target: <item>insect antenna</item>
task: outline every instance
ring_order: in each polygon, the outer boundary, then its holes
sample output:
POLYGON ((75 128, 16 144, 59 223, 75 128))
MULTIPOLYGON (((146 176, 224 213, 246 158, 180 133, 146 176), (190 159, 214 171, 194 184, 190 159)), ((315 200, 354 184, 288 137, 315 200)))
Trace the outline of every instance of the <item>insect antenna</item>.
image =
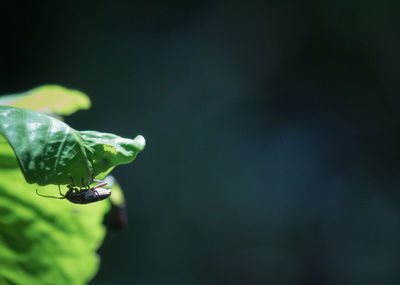
POLYGON ((50 198, 61 199, 65 199, 65 198, 64 196, 60 197, 46 195, 40 194, 38 191, 38 189, 36 189, 36 194, 40 196, 50 198))

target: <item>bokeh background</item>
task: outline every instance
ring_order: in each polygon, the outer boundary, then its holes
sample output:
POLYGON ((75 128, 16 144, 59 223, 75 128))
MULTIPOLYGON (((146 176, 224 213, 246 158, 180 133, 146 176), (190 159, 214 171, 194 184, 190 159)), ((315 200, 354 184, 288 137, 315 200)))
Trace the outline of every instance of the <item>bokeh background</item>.
POLYGON ((0 1, 0 94, 21 92, 43 84, 58 84, 87 93, 92 98, 93 109, 75 114, 66 121, 75 129, 112 132, 129 138, 141 133, 147 140, 147 148, 132 165, 118 166, 113 172, 126 192, 129 226, 120 233, 109 233, 100 251, 102 262, 98 275, 90 284, 309 284, 400 284, 400 113, 400 86, 397 82, 400 74, 400 29, 399 4, 374 1, 129 1, 48 1, 0 1))

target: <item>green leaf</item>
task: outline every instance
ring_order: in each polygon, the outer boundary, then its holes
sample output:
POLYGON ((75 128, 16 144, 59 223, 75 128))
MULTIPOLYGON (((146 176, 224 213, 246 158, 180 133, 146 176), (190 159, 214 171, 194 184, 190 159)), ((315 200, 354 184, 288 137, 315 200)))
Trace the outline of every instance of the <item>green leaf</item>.
POLYGON ((90 109, 90 99, 82 92, 65 88, 57 85, 44 85, 19 94, 9 95, 0 97, 0 105, 5 105, 15 107, 23 108, 49 114, 69 115, 80 109, 90 109))
POLYGON ((124 138, 111 134, 92 131, 78 131, 71 128, 65 123, 47 115, 23 109, 6 106, 0 106, 0 134, 4 136, 14 151, 21 169, 27 182, 42 185, 53 184, 60 185, 71 184, 71 176, 79 187, 91 182, 92 176, 104 175, 117 165, 132 162, 138 153, 145 148, 145 139, 139 135, 134 140, 124 138))
MULTIPOLYGON (((64 200, 46 198, 38 196, 35 192, 36 186, 27 184, 18 168, 13 169, 0 169, 0 284, 87 284, 97 272, 99 264, 99 258, 96 253, 105 235, 105 228, 103 224, 103 215, 111 208, 109 199, 91 204, 83 205, 74 204, 64 200)), ((50 185, 39 189, 41 194, 58 195, 58 187, 50 185)), ((63 187, 61 191, 65 192, 67 188, 63 187)))

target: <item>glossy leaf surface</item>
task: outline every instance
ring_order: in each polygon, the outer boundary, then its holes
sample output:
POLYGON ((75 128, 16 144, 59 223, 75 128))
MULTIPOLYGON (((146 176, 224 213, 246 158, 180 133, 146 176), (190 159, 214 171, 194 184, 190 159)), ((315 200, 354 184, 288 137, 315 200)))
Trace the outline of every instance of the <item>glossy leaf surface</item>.
POLYGON ((145 139, 140 135, 133 139, 126 139, 112 134, 89 131, 76 131, 61 121, 49 116, 29 110, 0 105, 0 132, 10 144, 14 151, 23 174, 28 183, 36 183, 40 185, 55 184, 70 184, 72 176, 77 185, 87 184, 91 180, 92 175, 97 176, 108 172, 117 165, 132 162, 136 156, 145 146, 145 139))

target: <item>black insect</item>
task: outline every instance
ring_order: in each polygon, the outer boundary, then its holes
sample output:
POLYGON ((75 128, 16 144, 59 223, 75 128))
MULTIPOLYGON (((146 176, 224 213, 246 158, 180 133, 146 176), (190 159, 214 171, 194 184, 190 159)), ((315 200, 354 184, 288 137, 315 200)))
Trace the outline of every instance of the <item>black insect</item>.
POLYGON ((68 189, 66 193, 62 194, 60 186, 58 186, 61 197, 49 196, 38 193, 38 189, 36 189, 36 193, 40 196, 49 198, 64 199, 68 199, 70 202, 80 204, 86 204, 103 200, 107 198, 111 195, 111 189, 99 188, 108 184, 100 180, 92 180, 97 183, 100 183, 91 188, 89 186, 83 187, 76 187, 71 177, 72 181, 72 185, 67 185, 68 189))

